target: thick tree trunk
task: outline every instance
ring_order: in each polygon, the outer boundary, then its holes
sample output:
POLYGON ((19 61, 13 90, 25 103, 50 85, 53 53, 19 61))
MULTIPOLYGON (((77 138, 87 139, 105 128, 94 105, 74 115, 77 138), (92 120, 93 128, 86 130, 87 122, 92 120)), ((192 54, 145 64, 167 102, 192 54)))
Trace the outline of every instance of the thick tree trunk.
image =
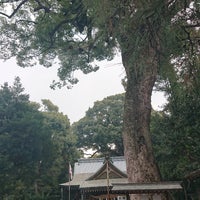
MULTIPOLYGON (((151 140, 150 133, 150 126, 151 104, 151 96, 153 87, 156 79, 157 71, 157 61, 153 52, 146 50, 141 58, 140 56, 141 63, 131 61, 130 54, 122 52, 122 56, 123 64, 125 68, 127 77, 127 82, 125 99, 124 116, 124 128, 123 132, 124 152, 127 164, 127 170, 129 182, 141 183, 148 182, 155 182, 160 181, 160 174, 154 159, 151 140)), ((131 199, 141 199, 140 195, 134 195, 131 199)))

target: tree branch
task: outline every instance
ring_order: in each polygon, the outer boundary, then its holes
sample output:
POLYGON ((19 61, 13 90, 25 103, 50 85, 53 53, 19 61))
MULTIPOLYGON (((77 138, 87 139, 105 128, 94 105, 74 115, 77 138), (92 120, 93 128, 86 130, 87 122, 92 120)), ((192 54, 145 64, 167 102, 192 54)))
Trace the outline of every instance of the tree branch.
MULTIPOLYGON (((20 3, 19 4, 13 11, 10 15, 6 14, 7 13, 0 12, 0 15, 6 16, 8 18, 12 18, 24 4, 30 0, 24 0, 20 3)), ((16 0, 16 2, 17 2, 17 1, 16 0)))
POLYGON ((182 26, 182 27, 187 28, 199 28, 200 27, 200 23, 197 22, 196 24, 190 24, 182 26))

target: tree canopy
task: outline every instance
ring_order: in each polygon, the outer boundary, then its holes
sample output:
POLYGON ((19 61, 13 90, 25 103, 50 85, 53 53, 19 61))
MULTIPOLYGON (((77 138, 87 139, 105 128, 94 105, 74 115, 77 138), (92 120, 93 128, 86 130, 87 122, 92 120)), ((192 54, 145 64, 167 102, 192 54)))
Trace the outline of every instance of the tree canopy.
POLYGON ((23 93, 24 89, 21 84, 19 78, 17 77, 12 87, 5 83, 0 90, 0 169, 0 194, 2 199, 8 198, 11 199, 58 199, 60 195, 58 188, 58 184, 67 180, 67 165, 69 161, 78 158, 79 155, 75 147, 75 138, 70 131, 70 124, 68 118, 59 112, 54 112, 50 111, 44 112, 39 111, 40 106, 38 103, 30 102, 28 95, 23 93))
POLYGON ((163 152, 163 156, 159 157, 159 159, 162 164, 161 169, 165 165, 169 170, 164 171, 163 173, 166 178, 170 179, 175 177, 179 178, 188 173, 199 168, 200 167, 199 142, 200 142, 199 131, 200 124, 199 117, 199 100, 200 96, 199 89, 199 79, 200 71, 197 67, 194 74, 193 72, 189 75, 187 71, 184 69, 178 73, 164 85, 163 84, 161 89, 165 91, 168 97, 168 104, 164 108, 162 115, 158 115, 154 116, 158 120, 157 126, 153 125, 153 130, 162 134, 165 139, 159 142, 159 140, 156 135, 155 139, 158 143, 162 142, 165 149, 163 152), (172 156, 176 158, 175 160, 168 158, 172 156), (188 80, 186 75, 192 76, 188 80))
MULTIPOLYGON (((151 123, 150 123, 153 146, 155 157, 161 173, 163 180, 183 180, 184 176, 192 171, 197 169, 200 167, 199 154, 199 128, 200 124, 199 111, 199 93, 196 89, 190 92, 190 95, 186 92, 179 89, 173 96, 169 95, 172 93, 172 88, 168 92, 168 103, 163 106, 163 111, 153 111, 151 117, 151 123), (174 98, 177 102, 174 106, 174 98)), ((77 122, 72 125, 73 133, 77 135, 78 139, 78 148, 83 148, 84 150, 93 149, 93 155, 91 152, 90 156, 101 156, 108 152, 111 156, 118 155, 123 155, 122 137, 121 133, 123 128, 123 116, 124 94, 119 94, 107 97, 100 101, 95 102, 93 107, 88 109, 85 116, 77 122), (115 148, 112 149, 111 146, 106 146, 113 143, 115 148)))
POLYGON ((84 118, 81 119, 77 122, 72 125, 72 129, 73 133, 77 135, 78 139, 78 147, 83 149, 85 151, 92 149, 93 153, 93 156, 105 156, 107 153, 111 156, 122 156, 124 151, 122 138, 123 116, 123 112, 124 94, 117 94, 119 95, 114 95, 106 98, 101 101, 95 102, 93 107, 88 109, 84 118))
POLYGON ((73 72, 77 70, 82 70, 85 74, 99 69, 91 64, 95 60, 112 59, 117 49, 121 50, 124 49, 133 52, 132 61, 140 59, 139 55, 148 43, 156 49, 160 55, 162 70, 172 57, 177 57, 182 58, 182 63, 189 64, 193 64, 192 55, 198 54, 199 26, 198 16, 199 14, 199 5, 197 1, 184 1, 180 2, 172 1, 167 2, 160 0, 153 0, 151 4, 141 1, 104 1, 94 0, 96 1, 80 0, 55 1, 25 0, 21 1, 15 0, 11 1, 2 1, 0 10, 1 18, 1 59, 8 59, 12 57, 16 57, 18 64, 23 67, 35 65, 39 60, 39 63, 47 67, 52 66, 54 60, 59 61, 60 67, 57 74, 62 82, 58 84, 76 83, 77 79, 73 76, 73 72))
MULTIPOLYGON (((60 65, 58 72, 60 79, 59 83, 54 82, 54 86, 62 86, 68 84, 74 84, 78 81, 74 76, 75 71, 80 70, 85 73, 99 69, 91 63, 96 60, 112 59, 118 49, 121 53, 123 65, 125 69, 127 78, 124 111, 123 141, 124 145, 124 153, 126 158, 128 178, 130 182, 150 182, 160 181, 159 171, 155 162, 152 150, 150 131, 151 101, 151 96, 155 81, 159 78, 167 80, 183 69, 188 72, 187 77, 191 78, 192 76, 199 67, 199 12, 199 4, 197 0, 175 1, 151 0, 153 1, 118 0, 114 1, 108 0, 80 0, 55 1, 51 0, 46 1, 34 0, 15 0, 1 2, 1 28, 0 49, 2 59, 8 59, 11 57, 16 57, 18 64, 23 67, 33 65, 38 62, 46 67, 50 67, 54 61, 58 61, 60 65)), ((137 197, 132 197, 132 199, 137 199, 137 197)))

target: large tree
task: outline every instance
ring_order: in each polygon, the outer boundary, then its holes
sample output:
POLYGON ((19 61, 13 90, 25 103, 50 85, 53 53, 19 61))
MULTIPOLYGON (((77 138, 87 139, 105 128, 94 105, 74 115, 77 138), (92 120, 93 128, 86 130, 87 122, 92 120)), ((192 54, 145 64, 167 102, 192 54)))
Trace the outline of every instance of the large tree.
POLYGON ((155 147, 159 153, 158 152, 158 157, 160 161, 160 165, 165 179, 171 179, 184 177, 185 174, 189 174, 193 170, 197 170, 200 166, 200 156, 199 152, 200 134, 200 100, 200 93, 199 89, 200 85, 200 63, 198 63, 193 67, 190 65, 184 66, 181 62, 181 66, 177 65, 174 71, 170 72, 174 74, 164 83, 160 84, 160 89, 164 91, 167 95, 168 103, 164 107, 163 112, 158 115, 154 113, 152 123, 152 128, 154 135, 153 139, 157 145, 155 147), (163 150, 159 152, 160 146, 163 142, 163 150), (158 133, 162 135, 163 139, 161 141, 158 133), (171 159, 172 156, 176 159, 171 159))
POLYGON ((91 64, 95 60, 112 59, 118 49, 121 53, 123 65, 125 69, 127 78, 124 112, 124 123, 123 140, 125 149, 124 153, 126 158, 128 177, 130 182, 141 182, 160 181, 159 173, 154 161, 149 128, 151 108, 151 97, 152 89, 157 78, 158 72, 163 72, 167 68, 171 68, 170 61, 178 57, 184 58, 183 63, 188 63, 193 66, 198 52, 199 28, 199 5, 197 0, 192 1, 172 1, 154 0, 150 1, 118 0, 114 1, 108 0, 96 0, 92 1, 88 0, 64 0, 58 1, 50 0, 46 1, 34 0, 13 0, 9 7, 7 0, 2 3, 1 20, 1 57, 5 59, 15 56, 20 66, 29 66, 34 64, 38 60, 43 65, 48 67, 52 65, 53 60, 60 60, 60 67, 58 72, 61 82, 53 84, 59 86, 76 83, 77 79, 73 76, 75 70, 82 70, 85 74, 99 69, 91 64))
POLYGON ((124 94, 120 94, 116 95, 110 96, 100 101, 96 101, 93 107, 88 109, 85 116, 77 122, 72 125, 72 130, 74 134, 78 136, 78 148, 80 148, 87 151, 92 149, 92 153, 89 151, 91 156, 105 156, 107 153, 111 156, 122 156, 124 151, 122 139, 123 110, 124 98, 124 94))
MULTIPOLYGON (((176 83, 176 87, 168 87, 167 81, 163 90, 165 89, 166 97, 169 101, 163 107, 162 111, 153 111, 151 114, 151 119, 150 128, 155 158, 161 172, 162 180, 182 180, 184 176, 194 170, 198 169, 200 166, 199 143, 200 145, 199 129, 200 125, 199 108, 200 104, 199 97, 199 78, 194 80, 192 85, 190 84, 188 89, 184 82, 176 83), (186 152, 183 155, 182 152, 186 152)), ((116 155, 123 155, 122 136, 121 134, 123 122, 123 114, 124 94, 119 94, 107 97, 100 101, 95 102, 93 107, 88 109, 84 117, 77 122, 75 122, 72 126, 73 133, 77 135, 78 139, 78 148, 81 148, 85 150, 92 149, 93 151, 89 156, 101 156, 108 152, 111 156, 116 155)), ((196 71, 195 76, 199 76, 199 71, 196 71)))
MULTIPOLYGON (((29 96, 23 93, 24 89, 21 84, 19 78, 16 78, 13 86, 9 86, 6 82, 0 89, 0 170, 0 199, 42 199, 60 199, 59 183, 64 182, 68 180, 67 173, 67 165, 69 160, 75 159, 78 157, 78 153, 75 147, 75 139, 70 132, 70 124, 68 118, 61 113, 50 111, 43 112, 39 111, 40 105, 29 101, 29 96)), ((51 102, 46 100, 51 106, 57 108, 51 102)))

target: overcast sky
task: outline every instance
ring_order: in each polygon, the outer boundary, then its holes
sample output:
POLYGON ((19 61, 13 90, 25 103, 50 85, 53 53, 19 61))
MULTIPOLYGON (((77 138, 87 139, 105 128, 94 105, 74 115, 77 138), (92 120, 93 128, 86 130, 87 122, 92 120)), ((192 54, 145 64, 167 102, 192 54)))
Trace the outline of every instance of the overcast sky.
MULTIPOLYGON (((94 102, 98 100, 102 100, 106 97, 112 95, 118 94, 124 92, 124 90, 121 84, 121 80, 125 74, 124 70, 122 66, 121 59, 118 57, 111 62, 104 61, 100 63, 101 66, 99 71, 85 75, 78 73, 79 83, 71 89, 64 88, 60 89, 53 90, 49 87, 52 82, 52 80, 57 79, 57 66, 53 66, 52 68, 45 68, 41 66, 22 68, 16 65, 15 60, 9 60, 5 62, 0 61, 0 82, 1 86, 5 81, 12 85, 15 77, 19 76, 20 78, 26 93, 30 95, 30 100, 36 102, 41 103, 41 99, 49 99, 53 103, 59 107, 59 111, 62 112, 69 117, 71 123, 75 122, 84 117, 85 113, 89 107, 92 107, 94 102)), ((160 106, 165 102, 162 94, 154 94, 152 97, 152 105, 154 109, 159 109, 160 106)))

